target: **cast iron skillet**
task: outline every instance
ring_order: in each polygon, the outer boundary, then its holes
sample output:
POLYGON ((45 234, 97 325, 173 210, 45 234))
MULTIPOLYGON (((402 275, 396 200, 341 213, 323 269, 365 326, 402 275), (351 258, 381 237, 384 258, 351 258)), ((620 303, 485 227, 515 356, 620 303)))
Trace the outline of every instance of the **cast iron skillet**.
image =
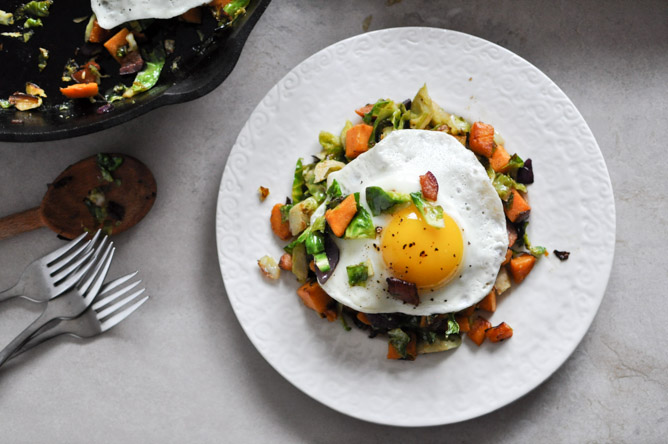
MULTIPOLYGON (((54 105, 44 106, 38 110, 22 111, 0 109, 0 141, 29 142, 62 139, 86 134, 113 127, 164 105, 185 102, 203 96, 218 86, 231 72, 237 62, 244 44, 254 26, 271 0, 251 0, 247 13, 226 29, 209 34, 202 44, 195 28, 179 25, 169 31, 176 40, 180 69, 173 72, 166 66, 157 85, 147 92, 137 96, 132 102, 115 102, 111 111, 100 113, 100 104, 91 104, 84 99, 76 101, 75 106, 65 111, 54 105), (199 47, 199 52, 193 50, 193 46, 199 47)), ((22 91, 26 81, 33 81, 46 91, 50 103, 61 103, 59 87, 64 86, 61 77, 65 61, 78 51, 83 42, 81 27, 86 23, 75 25, 72 18, 90 15, 90 4, 88 0, 82 0, 77 2, 64 2, 68 8, 56 8, 57 1, 53 3, 51 15, 44 20, 44 28, 38 29, 28 43, 2 38, 3 48, 0 52, 0 98, 6 98, 15 91, 22 91), (37 67, 37 56, 40 46, 49 50, 50 56, 46 69, 40 73, 37 67)), ((118 72, 118 66, 113 66, 111 60, 104 71, 110 73, 118 72)), ((21 2, 12 1, 13 5, 3 5, 3 9, 10 11, 21 2)), ((114 86, 112 80, 103 84, 114 86)), ((131 83, 125 78, 125 84, 131 83)))

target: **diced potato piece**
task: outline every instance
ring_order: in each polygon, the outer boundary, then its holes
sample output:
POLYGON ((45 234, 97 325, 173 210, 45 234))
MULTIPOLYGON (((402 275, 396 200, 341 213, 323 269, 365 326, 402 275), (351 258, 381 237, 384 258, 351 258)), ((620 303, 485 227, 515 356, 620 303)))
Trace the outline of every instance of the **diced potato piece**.
POLYGON ((511 287, 511 283, 509 275, 505 267, 502 267, 499 272, 496 279, 494 286, 496 288, 498 296, 506 291, 511 287))
POLYGON ((279 279, 280 275, 280 269, 275 259, 271 256, 265 255, 258 261, 259 268, 266 277, 273 280, 279 279))

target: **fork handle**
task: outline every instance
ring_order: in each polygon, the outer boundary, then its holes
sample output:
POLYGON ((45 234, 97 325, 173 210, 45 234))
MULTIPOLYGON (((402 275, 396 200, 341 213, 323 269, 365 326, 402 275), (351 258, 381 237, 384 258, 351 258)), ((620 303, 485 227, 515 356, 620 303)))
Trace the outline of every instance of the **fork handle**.
POLYGON ((32 336, 52 321, 59 319, 76 317, 79 313, 73 313, 69 298, 70 294, 67 294, 60 297, 53 299, 47 303, 45 309, 38 318, 34 321, 13 340, 0 352, 0 366, 10 358, 12 354, 29 341, 32 336))
POLYGON ((39 330, 44 324, 48 323, 49 319, 46 319, 47 310, 45 309, 43 313, 24 330, 0 352, 0 365, 1 365, 10 358, 13 353, 30 340, 31 336, 39 330))
POLYGON ((12 353, 8 359, 12 359, 19 355, 48 340, 64 334, 71 333, 71 324, 76 321, 67 319, 65 320, 55 320, 46 324, 43 328, 39 330, 26 342, 12 353))
POLYGON ((24 292, 24 285, 20 282, 12 287, 0 292, 0 302, 10 299, 15 297, 22 296, 24 292))
POLYGON ((2 218, 0 218, 0 240, 25 232, 34 230, 46 226, 46 225, 42 218, 41 207, 31 209, 2 218))

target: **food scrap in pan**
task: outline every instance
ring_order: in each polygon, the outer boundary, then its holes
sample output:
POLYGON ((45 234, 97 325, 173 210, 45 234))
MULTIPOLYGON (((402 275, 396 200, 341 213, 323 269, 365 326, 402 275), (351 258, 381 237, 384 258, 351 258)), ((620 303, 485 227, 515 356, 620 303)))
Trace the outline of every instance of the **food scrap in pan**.
MULTIPOLYGON (((244 14, 251 0, 215 0, 209 3, 196 0, 177 2, 122 0, 92 0, 92 13, 85 17, 72 17, 71 26, 81 28, 81 42, 63 42, 73 45, 70 59, 65 63, 60 90, 61 96, 42 100, 46 96, 37 96, 29 93, 15 92, 9 97, 0 99, 0 110, 14 108, 20 111, 42 109, 46 106, 55 105, 64 113, 82 98, 96 104, 98 113, 109 112, 115 102, 128 101, 137 95, 153 88, 158 82, 165 70, 165 66, 174 71, 180 70, 180 56, 175 55, 175 47, 180 43, 169 37, 175 27, 192 27, 198 35, 202 46, 209 35, 227 27, 244 14), (115 59, 116 67, 105 62, 115 59), (204 20, 206 12, 209 18, 204 20)), ((0 10, 0 50, 3 49, 2 39, 26 43, 37 33, 54 31, 45 29, 55 8, 68 7, 66 2, 45 0, 25 2, 13 11, 0 10)), ((49 64, 60 62, 52 59, 48 48, 35 48, 36 72, 42 72, 49 64)))

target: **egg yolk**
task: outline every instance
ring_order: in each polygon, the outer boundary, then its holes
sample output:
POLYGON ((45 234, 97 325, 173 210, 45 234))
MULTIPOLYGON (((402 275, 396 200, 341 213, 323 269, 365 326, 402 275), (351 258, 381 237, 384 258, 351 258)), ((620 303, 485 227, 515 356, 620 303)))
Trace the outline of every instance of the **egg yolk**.
POLYGON ((384 262, 391 271, 394 277, 416 284, 419 290, 433 289, 443 285, 454 276, 462 260, 463 250, 463 240, 460 228, 450 216, 444 213, 445 228, 438 228, 428 225, 415 205, 411 205, 395 213, 388 225, 384 228, 381 243, 381 249, 384 262))

